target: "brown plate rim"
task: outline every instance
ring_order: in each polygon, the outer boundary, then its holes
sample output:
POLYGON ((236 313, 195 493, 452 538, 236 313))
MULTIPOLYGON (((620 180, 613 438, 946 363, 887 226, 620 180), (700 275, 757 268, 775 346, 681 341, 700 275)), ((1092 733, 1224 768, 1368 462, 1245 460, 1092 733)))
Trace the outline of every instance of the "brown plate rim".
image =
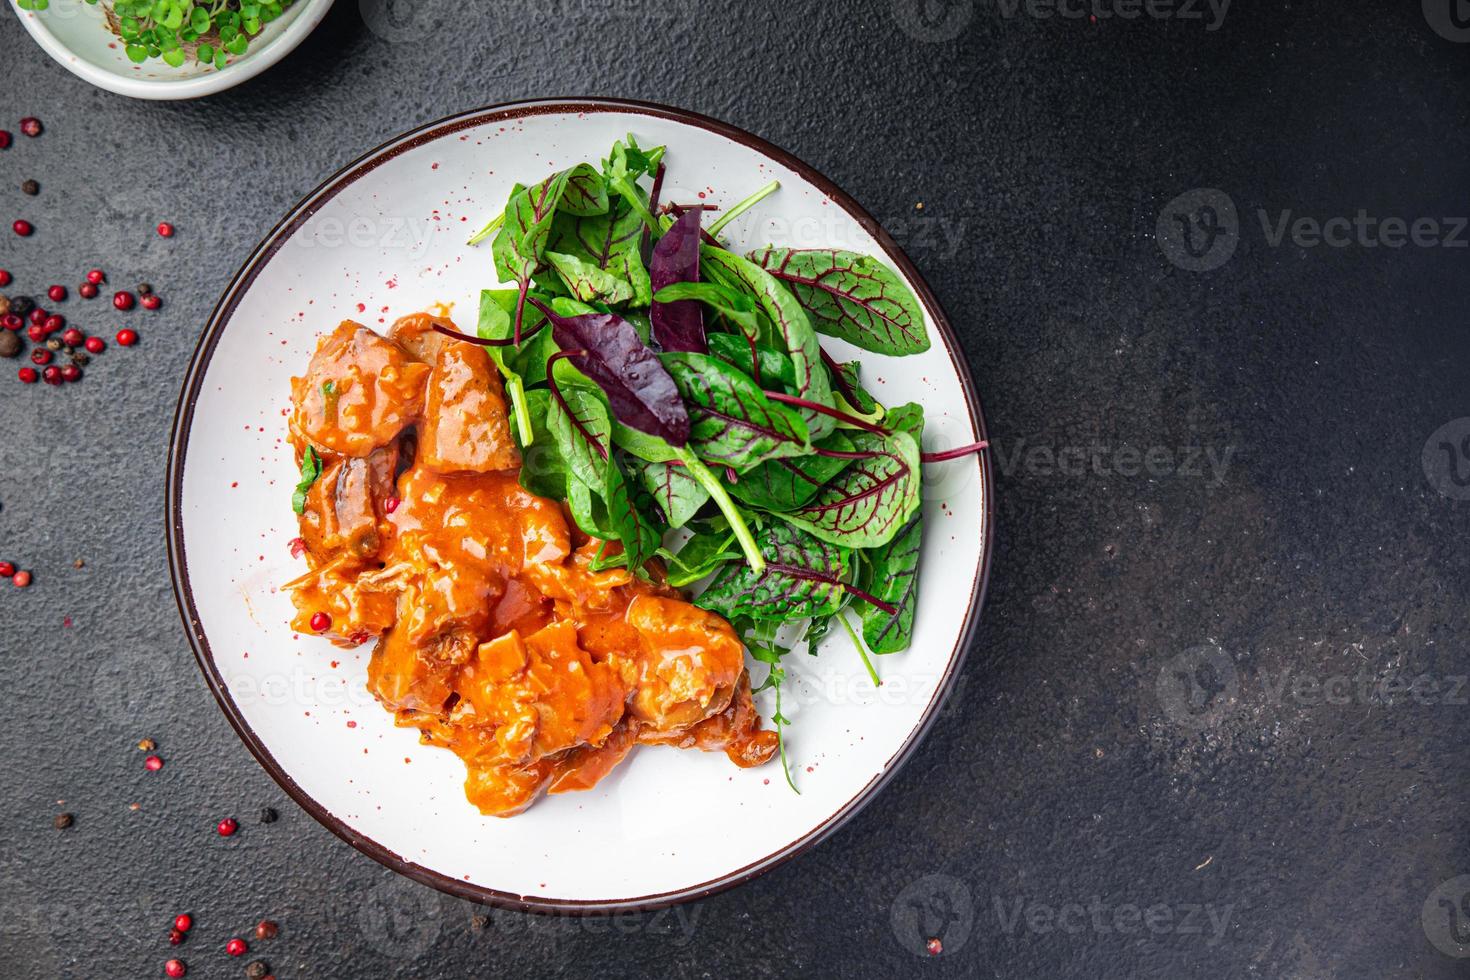
POLYGON ((932 726, 953 687, 977 628, 992 565, 995 525, 993 466, 989 452, 978 454, 984 504, 982 512, 982 554, 958 641, 926 712, 899 750, 859 792, 815 829, 764 858, 710 881, 669 892, 611 900, 572 900, 513 894, 451 877, 408 860, 352 828, 316 801, 285 772, 242 716, 218 670, 195 608, 184 547, 181 503, 186 452, 197 398, 216 346, 244 292, 250 287, 262 267, 305 221, 344 188, 402 152, 460 130, 490 122, 549 113, 620 113, 655 116, 701 128, 740 142, 796 172, 840 206, 878 241, 913 286, 939 331, 961 384, 976 439, 987 439, 980 400, 956 334, 932 290, 907 255, 864 208, 828 178, 792 154, 731 124, 694 112, 645 101, 594 97, 570 97, 508 102, 460 112, 426 124, 384 142, 337 171, 295 205, 250 253, 214 308, 190 362, 176 408, 170 443, 166 483, 166 520, 169 567, 176 600, 196 660, 221 709, 258 762, 298 805, 345 842, 396 872, 453 896, 501 908, 557 914, 597 914, 650 911, 712 895, 747 881, 798 856, 832 834, 871 801, 905 763, 932 726))

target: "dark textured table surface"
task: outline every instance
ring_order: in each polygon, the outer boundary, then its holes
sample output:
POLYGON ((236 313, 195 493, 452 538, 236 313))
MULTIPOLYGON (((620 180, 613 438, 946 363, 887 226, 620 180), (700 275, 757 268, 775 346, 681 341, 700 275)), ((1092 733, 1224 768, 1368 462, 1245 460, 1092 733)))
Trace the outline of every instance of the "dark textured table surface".
MULTIPOLYGON (((33 238, 0 237, 0 263, 28 293, 103 265, 116 286, 151 280, 167 305, 128 316, 142 343, 103 354, 75 387, 21 386, 12 361, 0 374, 0 556, 34 572, 28 590, 0 584, 0 832, 0 974, 8 979, 161 977, 171 915, 189 909, 200 923, 182 950, 196 979, 245 975, 222 943, 269 916, 282 935, 254 947, 285 978, 568 976, 1449 977, 1470 974, 1469 688, 1470 336, 1465 328, 1470 167, 1470 45, 1441 2, 1419 3, 1243 4, 1220 17, 1205 4, 1097 0, 1095 20, 1013 0, 695 4, 686 0, 423 0, 418 31, 404 3, 342 0, 305 45, 259 79, 198 103, 147 105, 96 91, 50 62, 9 13, 0 18, 0 128, 39 115, 46 133, 0 152, 0 214, 34 220, 33 238), (859 817, 814 851, 735 891, 662 915, 568 921, 481 909, 397 878, 311 821, 259 769, 217 709, 194 665, 171 594, 162 525, 166 445, 178 385, 214 301, 250 248, 293 202, 349 159, 404 129, 477 104, 560 94, 618 95, 681 105, 750 128, 821 168, 888 224, 925 273, 960 329, 996 442, 999 542, 985 615, 957 696, 905 771, 859 817), (210 828, 226 812, 242 815, 246 832, 224 849, 210 828), (148 774, 134 743, 155 737, 169 764, 148 774), (151 232, 165 218, 180 228, 172 242, 151 232), (282 812, 270 827, 253 820, 266 804, 282 812)), ((123 321, 73 297, 61 309, 109 337, 123 321)))

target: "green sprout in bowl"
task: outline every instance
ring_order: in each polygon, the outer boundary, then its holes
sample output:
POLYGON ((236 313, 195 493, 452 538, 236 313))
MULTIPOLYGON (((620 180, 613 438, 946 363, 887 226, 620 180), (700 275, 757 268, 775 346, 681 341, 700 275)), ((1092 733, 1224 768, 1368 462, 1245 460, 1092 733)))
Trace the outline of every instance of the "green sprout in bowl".
MULTIPOLYGON (((191 57, 199 64, 223 70, 230 55, 241 56, 247 52, 250 40, 261 32, 265 24, 281 16, 296 0, 111 0, 104 0, 103 4, 111 29, 125 42, 125 53, 132 62, 141 63, 151 58, 160 58, 171 67, 182 67, 191 57)), ((19 7, 26 10, 45 10, 50 0, 17 0, 19 7)), ((90 4, 96 5, 100 0, 85 0, 90 4)))

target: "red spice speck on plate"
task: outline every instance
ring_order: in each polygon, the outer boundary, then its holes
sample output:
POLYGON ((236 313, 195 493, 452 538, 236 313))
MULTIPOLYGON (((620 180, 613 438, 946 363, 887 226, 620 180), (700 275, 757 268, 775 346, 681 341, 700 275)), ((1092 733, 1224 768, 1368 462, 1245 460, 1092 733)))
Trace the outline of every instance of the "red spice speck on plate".
POLYGON ((312 630, 318 633, 322 633, 330 629, 332 622, 331 616, 327 612, 318 611, 312 615, 309 624, 312 630))

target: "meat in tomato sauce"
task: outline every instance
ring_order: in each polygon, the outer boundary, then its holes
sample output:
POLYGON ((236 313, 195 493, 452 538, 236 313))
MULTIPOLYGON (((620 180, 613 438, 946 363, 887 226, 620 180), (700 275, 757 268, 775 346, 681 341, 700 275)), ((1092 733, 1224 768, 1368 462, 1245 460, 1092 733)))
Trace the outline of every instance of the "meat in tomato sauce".
POLYGON ((727 621, 688 602, 649 565, 650 580, 621 569, 594 570, 593 558, 604 544, 580 532, 563 504, 531 494, 518 484, 519 459, 497 370, 482 348, 434 333, 435 318, 419 313, 396 322, 386 338, 350 320, 322 338, 304 376, 294 379, 290 437, 299 462, 310 446, 322 460, 322 473, 308 491, 300 524, 309 571, 290 584, 297 630, 308 633, 317 612, 330 616, 329 637, 344 647, 375 640, 367 686, 402 726, 418 728, 422 741, 454 751, 467 765, 466 795, 483 813, 509 817, 528 807, 539 795, 591 788, 641 742, 723 752, 742 768, 766 763, 778 747, 775 732, 763 730, 754 706, 741 643, 727 621))

